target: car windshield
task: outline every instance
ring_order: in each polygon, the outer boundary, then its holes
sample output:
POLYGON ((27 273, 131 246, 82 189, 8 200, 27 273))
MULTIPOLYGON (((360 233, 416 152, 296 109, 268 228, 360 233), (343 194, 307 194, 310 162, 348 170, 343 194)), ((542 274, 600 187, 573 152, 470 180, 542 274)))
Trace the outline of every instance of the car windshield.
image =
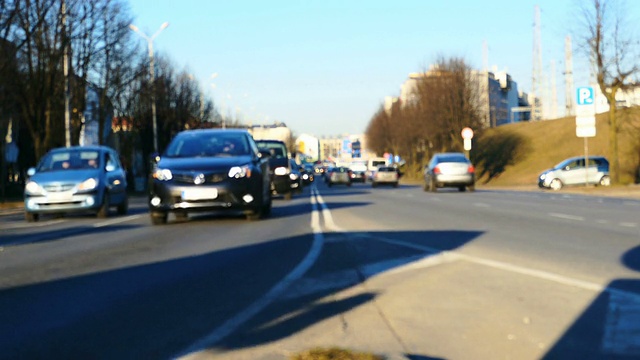
POLYGON ((246 137, 239 133, 211 132, 187 132, 179 135, 171 142, 165 153, 166 157, 204 157, 227 156, 236 156, 249 155, 250 153, 246 137))
POLYGON ((438 159, 438 162, 442 163, 443 162, 466 163, 468 162, 467 158, 463 155, 453 154, 449 155, 440 155, 438 159))
POLYGON ((271 153, 271 157, 278 158, 282 158, 287 157, 287 151, 285 145, 279 142, 278 142, 255 141, 259 149, 268 151, 271 153))
POLYGON ((96 150, 77 150, 73 149, 66 151, 58 151, 47 154, 42 160, 37 170, 42 171, 76 170, 98 168, 100 160, 99 157, 99 152, 96 150))

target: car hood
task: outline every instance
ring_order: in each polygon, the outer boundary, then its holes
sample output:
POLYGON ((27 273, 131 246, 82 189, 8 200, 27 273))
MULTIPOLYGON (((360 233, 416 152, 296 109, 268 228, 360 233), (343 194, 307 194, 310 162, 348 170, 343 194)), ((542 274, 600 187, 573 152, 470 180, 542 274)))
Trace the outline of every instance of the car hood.
POLYGON ((554 171, 558 169, 551 168, 549 169, 547 169, 541 172, 540 175, 546 174, 554 171))
POLYGON ((93 177, 96 178, 100 178, 100 170, 94 169, 75 169, 71 170, 59 170, 39 172, 30 177, 30 180, 34 181, 40 184, 45 183, 63 182, 70 183, 79 183, 93 177))
POLYGON ((202 171, 222 169, 227 169, 232 167, 245 165, 251 162, 251 156, 235 156, 231 157, 200 157, 178 158, 171 158, 163 157, 158 163, 158 168, 175 170, 192 171, 202 171))

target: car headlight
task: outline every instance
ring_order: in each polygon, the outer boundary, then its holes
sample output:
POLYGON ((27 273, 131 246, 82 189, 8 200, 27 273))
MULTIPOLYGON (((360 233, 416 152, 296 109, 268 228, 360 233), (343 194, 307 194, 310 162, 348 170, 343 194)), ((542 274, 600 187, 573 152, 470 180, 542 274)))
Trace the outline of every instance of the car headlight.
POLYGON ((297 180, 299 178, 298 174, 294 173, 291 173, 289 176, 291 180, 297 180))
POLYGON ((277 175, 281 176, 283 175, 287 175, 290 171, 288 168, 284 167, 278 167, 274 170, 274 174, 277 175))
POLYGON ((154 178, 161 181, 168 181, 172 179, 172 172, 168 169, 161 169, 157 168, 153 173, 153 178, 154 178))
POLYGON ((544 173, 542 174, 541 174, 539 178, 541 179, 539 180, 545 180, 545 179, 547 175, 548 174, 544 173))
POLYGON ((247 165, 243 165, 245 166, 235 166, 230 169, 228 173, 228 176, 232 178, 241 178, 245 177, 250 178, 251 176, 251 168, 247 165))
POLYGON ((94 190, 98 185, 98 180, 94 178, 89 178, 77 186, 77 190, 80 191, 87 191, 94 190))
POLYGON ((29 195, 40 195, 43 193, 43 189, 34 181, 28 181, 25 187, 25 192, 29 195))

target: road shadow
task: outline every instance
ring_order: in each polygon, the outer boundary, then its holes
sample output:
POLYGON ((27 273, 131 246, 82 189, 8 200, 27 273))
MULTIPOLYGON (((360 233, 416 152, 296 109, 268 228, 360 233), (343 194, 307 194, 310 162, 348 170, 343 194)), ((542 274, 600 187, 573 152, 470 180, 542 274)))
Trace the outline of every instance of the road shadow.
MULTIPOLYGON (((127 262, 126 258, 94 259, 87 253, 87 261, 121 263, 115 268, 48 281, 26 280, 19 285, 0 287, 0 352, 5 359, 44 358, 139 359, 144 358, 175 358, 224 327, 227 321, 259 301, 296 267, 310 250, 317 236, 308 234, 269 241, 253 245, 222 249, 203 254, 168 259, 149 257, 143 262, 127 262)), ((273 298, 272 302, 251 317, 236 330, 211 343, 203 342, 194 351, 225 351, 261 345, 289 337, 311 326, 373 301, 380 294, 368 291, 348 295, 341 292, 365 281, 370 277, 439 253, 461 247, 480 236, 480 232, 458 231, 389 231, 360 233, 332 233, 331 237, 341 237, 348 241, 328 239, 317 260, 304 274, 304 278, 321 278, 338 275, 339 281, 330 283, 328 287, 307 292, 297 281, 273 298), (391 239, 413 245, 404 247, 389 245, 379 239, 391 239)), ((140 249, 168 246, 176 242, 159 238, 135 245, 140 249)), ((431 359, 425 354, 411 354, 416 359, 431 359)), ((112 256, 121 256, 115 250, 112 256)))
MULTIPOLYGON (((608 284, 607 286, 546 354, 543 359, 640 359, 640 279, 616 279, 608 284)), ((629 268, 640 272, 640 245, 624 253, 620 261, 629 268)))
POLYGON ((98 227, 87 225, 83 225, 58 229, 43 229, 39 231, 26 234, 3 234, 0 238, 0 246, 14 246, 55 241, 59 241, 71 236, 81 235, 86 235, 99 236, 103 234, 120 231, 131 230, 142 226, 136 225, 126 225, 120 224, 118 225, 104 226, 98 227))

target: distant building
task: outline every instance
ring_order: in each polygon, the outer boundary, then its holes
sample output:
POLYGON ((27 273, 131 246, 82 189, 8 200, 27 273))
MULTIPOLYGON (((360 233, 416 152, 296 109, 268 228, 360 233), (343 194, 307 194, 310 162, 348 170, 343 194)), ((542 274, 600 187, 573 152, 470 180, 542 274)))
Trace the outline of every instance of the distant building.
MULTIPOLYGON (((517 84, 506 71, 479 71, 473 70, 470 77, 476 85, 477 99, 483 121, 484 127, 494 127, 509 123, 528 121, 531 115, 530 107, 530 101, 527 94, 519 92, 517 84)), ((399 99, 402 107, 414 104, 420 99, 417 93, 419 80, 433 76, 438 76, 442 73, 433 66, 425 73, 411 73, 406 81, 402 84, 399 99)), ((391 109, 396 98, 388 97, 385 101, 385 109, 391 109)))
POLYGON ((328 137, 323 137, 319 139, 320 145, 320 159, 324 160, 328 159, 333 161, 348 162, 355 158, 366 159, 377 156, 367 146, 367 140, 365 134, 347 134, 343 135, 328 137))

